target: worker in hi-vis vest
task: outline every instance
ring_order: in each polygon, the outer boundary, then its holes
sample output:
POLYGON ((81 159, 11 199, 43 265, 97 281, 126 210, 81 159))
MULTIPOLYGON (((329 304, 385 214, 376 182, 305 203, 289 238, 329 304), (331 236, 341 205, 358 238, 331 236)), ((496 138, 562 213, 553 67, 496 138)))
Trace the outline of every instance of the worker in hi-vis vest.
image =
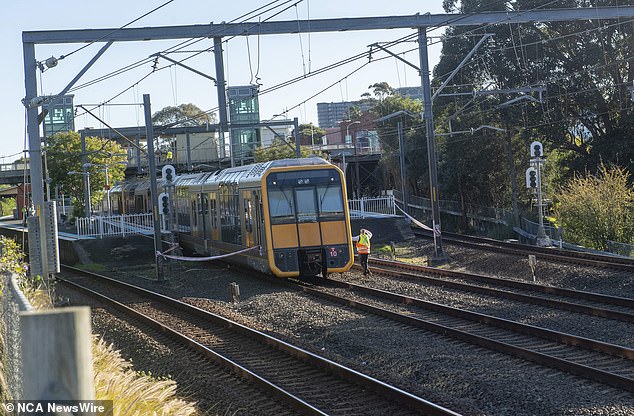
POLYGON ((367 275, 371 275, 371 272, 368 267, 368 257, 370 253, 370 248, 371 246, 370 241, 372 237, 372 233, 368 230, 362 228, 359 235, 352 237, 352 241, 356 243, 357 252, 358 252, 364 276, 367 275))

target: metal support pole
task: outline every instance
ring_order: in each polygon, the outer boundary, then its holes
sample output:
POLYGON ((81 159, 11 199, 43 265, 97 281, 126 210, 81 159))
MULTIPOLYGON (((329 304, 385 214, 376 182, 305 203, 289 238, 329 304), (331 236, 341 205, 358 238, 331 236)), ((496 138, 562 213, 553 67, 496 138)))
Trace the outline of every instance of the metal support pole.
POLYGON ((31 193, 32 199, 38 218, 38 222, 40 237, 39 254, 38 247, 29 247, 30 255, 41 258, 41 270, 32 270, 32 274, 40 272, 43 278, 47 279, 49 274, 48 265, 48 257, 45 220, 44 216, 45 210, 42 164, 42 157, 38 118, 38 107, 30 105, 31 100, 37 97, 37 86, 35 48, 34 43, 27 42, 23 42, 23 59, 25 79, 25 89, 26 93, 24 103, 27 107, 27 130, 29 142, 29 164, 31 180, 31 193))
POLYGON ((141 153, 140 140, 140 134, 137 134, 135 138, 136 146, 136 151, 137 169, 137 173, 140 174, 142 173, 141 153))
MULTIPOLYGON (((162 252, 162 246, 160 222, 158 202, 158 189, 156 173, 156 167, 154 151, 153 138, 154 134, 151 116, 150 94, 144 94, 143 97, 145 116, 148 157, 150 188, 150 198, 152 202, 153 223, 154 235, 154 245, 155 253, 162 252)), ((155 256, 155 263, 157 280, 162 280, 163 278, 158 256, 155 256)))
POLYGON ((434 245, 434 253, 433 260, 442 261, 445 257, 442 246, 441 227, 439 204, 437 168, 433 116, 429 67, 426 28, 421 26, 418 30, 419 51, 421 74, 421 83, 423 95, 423 100, 424 110, 423 117, 426 124, 426 128, 430 185, 430 195, 432 212, 434 245))
MULTIPOLYGON (((224 73, 224 66, 222 44, 222 37, 214 37, 214 53, 216 77, 217 82, 216 86, 218 99, 220 126, 220 157, 221 159, 225 157, 225 134, 228 130, 227 103, 226 94, 226 83, 224 73)), ((235 165, 232 143, 230 146, 231 167, 235 165)), ((230 144, 231 142, 231 136, 229 135, 230 144)))
POLYGON ((353 134, 352 138, 353 148, 355 163, 355 179, 357 198, 361 198, 360 182, 359 167, 359 161, 357 149, 356 134, 353 134))
POLYGON ((86 146, 86 142, 84 130, 83 129, 80 136, 81 138, 81 146, 82 156, 81 154, 82 162, 82 171, 84 182, 84 192, 85 210, 85 214, 86 218, 90 218, 91 216, 90 187, 87 168, 88 169, 87 153, 86 146))
POLYGON ((190 132, 186 130, 186 144, 187 170, 190 171, 193 169, 192 164, 191 151, 190 132))
POLYGON ((84 174, 86 186, 86 200, 87 204, 86 208, 87 218, 90 218, 92 213, 91 200, 90 179, 90 172, 86 169, 88 168, 84 167, 85 172, 84 174))
POLYGON ((403 194, 403 208, 406 213, 409 213, 408 208, 409 204, 407 188, 406 181, 405 160, 405 153, 403 133, 403 123, 400 119, 397 123, 397 127, 399 144, 399 155, 400 165, 402 196, 403 194))
POLYGON ((301 140, 299 132, 299 126, 298 119, 296 116, 293 121, 294 129, 295 148, 296 152, 296 156, 298 159, 301 158, 301 140))
POLYGON ((540 158, 536 158, 535 162, 535 166, 537 171, 537 185, 538 205, 539 225, 538 229, 537 238, 538 242, 546 238, 543 220, 543 204, 541 184, 541 168, 542 162, 540 158))

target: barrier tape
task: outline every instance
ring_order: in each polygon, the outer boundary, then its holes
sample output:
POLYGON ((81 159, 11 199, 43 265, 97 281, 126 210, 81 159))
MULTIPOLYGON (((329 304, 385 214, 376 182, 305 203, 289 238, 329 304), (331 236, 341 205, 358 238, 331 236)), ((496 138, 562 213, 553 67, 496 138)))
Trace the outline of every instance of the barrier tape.
POLYGON ((395 203, 396 208, 400 211, 416 225, 419 227, 429 231, 435 231, 432 228, 427 226, 421 222, 417 220, 413 217, 408 214, 404 211, 397 205, 395 203))
POLYGON ((259 246, 256 246, 244 249, 234 252, 216 256, 204 257, 190 257, 169 255, 157 251, 156 254, 157 257, 161 257, 169 259, 187 261, 201 262, 202 261, 210 261, 228 257, 240 254, 262 248, 259 246))

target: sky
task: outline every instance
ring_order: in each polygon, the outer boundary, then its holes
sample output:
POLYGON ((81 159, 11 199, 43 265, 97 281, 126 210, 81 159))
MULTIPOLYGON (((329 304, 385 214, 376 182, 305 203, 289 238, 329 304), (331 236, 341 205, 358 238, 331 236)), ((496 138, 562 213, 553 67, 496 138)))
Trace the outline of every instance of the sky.
MULTIPOLYGON (((22 45, 22 31, 118 28, 135 21, 127 27, 157 27, 230 22, 267 4, 282 5, 258 18, 280 21, 349 17, 369 17, 443 13, 441 0, 414 1, 410 0, 301 0, 293 2, 262 0, 246 0, 227 2, 200 0, 165 0, 89 2, 59 0, 55 2, 37 1, 27 7, 25 2, 4 2, 0 49, 5 61, 0 88, 3 96, 0 122, 4 131, 0 153, 0 163, 8 163, 21 157, 28 141, 25 135, 25 110, 20 100, 25 96, 22 45)), ((114 43, 74 86, 74 105, 83 104, 111 126, 120 127, 144 125, 143 94, 149 94, 153 113, 165 107, 191 103, 206 111, 218 107, 216 86, 208 79, 161 59, 157 71, 152 71, 152 61, 98 82, 103 76, 141 61, 156 53, 178 46, 183 40, 114 43)), ((225 77, 229 86, 259 83, 261 92, 297 77, 303 77, 331 64, 367 51, 371 43, 392 41, 416 32, 412 29, 236 37, 224 44, 225 77)), ((260 119, 298 118, 300 123, 317 123, 317 102, 357 101, 376 82, 387 82, 393 87, 420 86, 420 78, 416 70, 383 52, 375 52, 371 63, 360 68, 367 60, 361 60, 309 77, 285 87, 260 95, 260 119)), ((56 67, 37 73, 38 95, 58 94, 97 53, 104 43, 96 43, 89 46, 74 44, 36 45, 35 52, 37 61, 64 55, 56 67)), ((184 63, 199 71, 215 77, 213 53, 203 52, 184 63)), ((178 61, 195 51, 205 51, 213 45, 213 39, 204 39, 168 56, 178 61)), ((441 30, 430 31, 429 61, 432 69, 439 59, 441 30)), ((413 50, 401 56, 418 67, 419 60, 416 42, 408 42, 389 50, 396 53, 413 50)), ((106 128, 96 119, 80 112, 75 121, 76 131, 85 127, 106 128)), ((247 21, 258 21, 257 16, 247 21)))

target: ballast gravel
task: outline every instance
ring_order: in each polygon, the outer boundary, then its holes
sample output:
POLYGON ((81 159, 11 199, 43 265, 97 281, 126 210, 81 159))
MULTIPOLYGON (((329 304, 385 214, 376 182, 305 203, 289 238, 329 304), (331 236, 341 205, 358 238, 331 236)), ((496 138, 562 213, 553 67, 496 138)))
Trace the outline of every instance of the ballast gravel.
MULTIPOLYGON (((276 285, 275 281, 258 279, 227 267, 205 267, 180 264, 172 267, 169 280, 159 283, 154 280, 151 263, 146 270, 127 271, 119 265, 110 275, 126 281, 158 291, 219 314, 306 349, 465 415, 557 416, 561 415, 588 416, 593 415, 634 416, 634 398, 631 393, 458 341, 438 334, 410 328, 387 319, 370 315, 312 297, 302 292, 276 285), (240 302, 229 302, 229 286, 233 281, 240 287, 240 302)), ((634 278, 624 273, 566 264, 538 261, 539 280, 557 286, 634 297, 634 278)), ((446 249, 452 260, 450 267, 479 273, 529 281, 531 275, 526 260, 510 255, 494 254, 484 251, 446 245, 446 249)), ((441 302, 460 304, 464 302, 464 294, 446 292, 441 302)), ((429 255, 433 247, 423 241, 411 250, 429 255)), ((368 282, 359 274, 350 272, 338 277, 359 282, 368 282)), ((631 341, 632 330, 622 338, 631 341)), ((477 306, 478 299, 470 299, 468 303, 477 306)), ((542 318, 553 322, 557 320, 556 316, 542 318)), ((533 316, 524 319, 534 321, 539 319, 533 316)), ((513 319, 522 320, 517 314, 513 319)))

